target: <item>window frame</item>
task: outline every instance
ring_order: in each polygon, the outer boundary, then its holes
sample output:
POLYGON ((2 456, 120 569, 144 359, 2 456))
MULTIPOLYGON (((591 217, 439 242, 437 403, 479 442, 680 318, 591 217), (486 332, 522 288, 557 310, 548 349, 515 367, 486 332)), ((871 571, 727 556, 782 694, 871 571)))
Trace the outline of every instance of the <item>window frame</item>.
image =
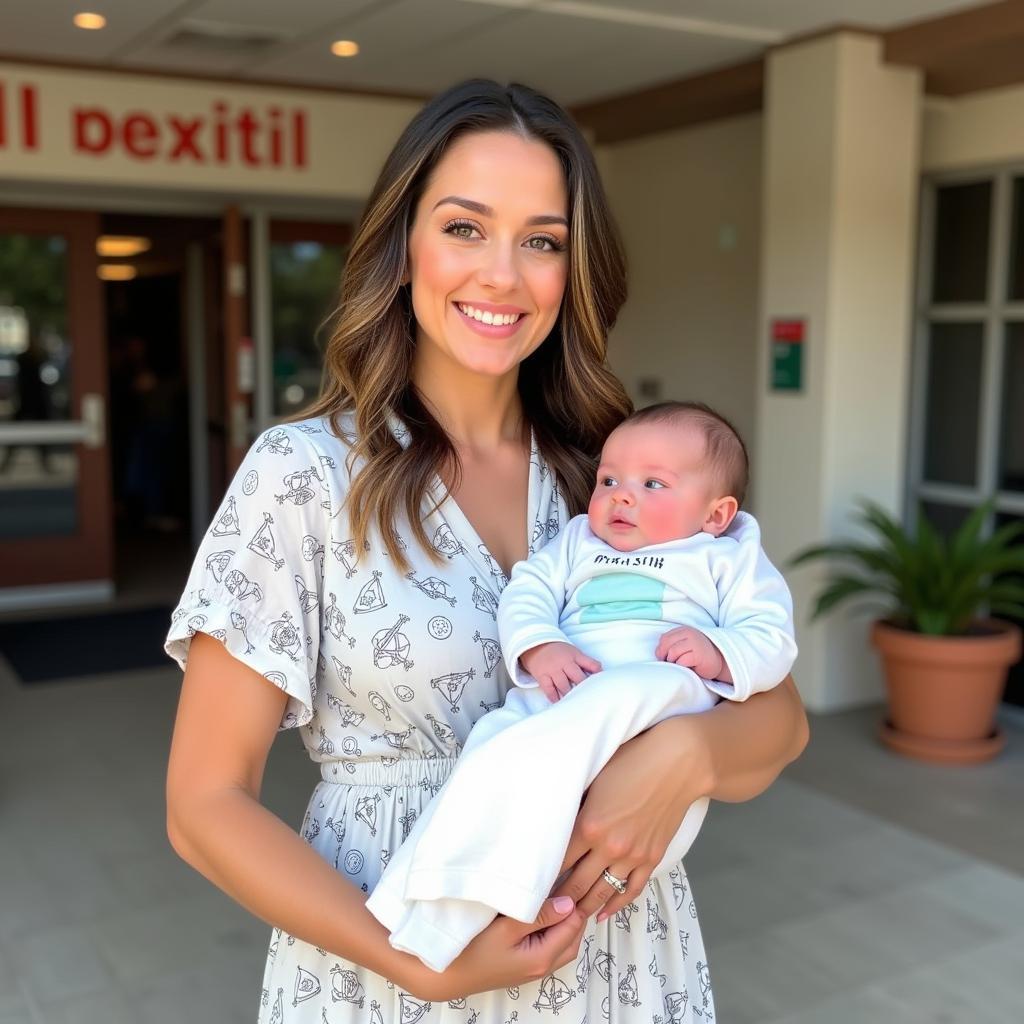
POLYGON ((1024 177, 1024 162, 1003 165, 932 173, 923 177, 920 198, 912 352, 908 464, 903 518, 908 527, 913 527, 919 502, 930 502, 970 512, 994 493, 996 506, 984 525, 984 535, 991 535, 997 514, 1024 515, 1024 492, 998 489, 1003 391, 1002 373, 1008 324, 1024 322, 1024 301, 1010 301, 1008 294, 1014 179, 1024 177), (924 477, 927 397, 931 325, 938 323, 969 322, 982 324, 981 381, 976 459, 977 474, 974 486, 927 481, 924 477), (989 231, 988 275, 985 302, 939 303, 932 302, 937 195, 943 186, 989 182, 992 186, 989 231))

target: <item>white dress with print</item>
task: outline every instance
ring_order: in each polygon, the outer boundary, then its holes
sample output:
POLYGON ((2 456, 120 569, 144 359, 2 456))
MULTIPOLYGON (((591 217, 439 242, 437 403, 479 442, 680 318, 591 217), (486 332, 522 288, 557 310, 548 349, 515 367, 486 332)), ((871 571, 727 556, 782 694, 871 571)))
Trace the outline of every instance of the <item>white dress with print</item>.
MULTIPOLYGON (((452 498, 424 522, 440 564, 418 549, 405 519, 396 523, 413 571, 400 573, 373 533, 365 551, 355 550, 341 506, 346 492, 346 441, 335 436, 324 419, 274 427, 257 439, 236 475, 200 548, 167 639, 167 651, 184 667, 190 638, 199 630, 221 639, 230 652, 289 693, 282 728, 299 727, 310 757, 320 765, 322 781, 313 792, 301 829, 303 839, 362 891, 371 892, 389 858, 447 777, 474 722, 501 702, 510 685, 497 640, 495 609, 506 578, 452 498)), ((260 1024, 523 1024, 561 1019, 573 1024, 623 1021, 668 1024, 714 1020, 710 980, 690 885, 681 863, 649 883, 635 902, 598 926, 592 917, 577 960, 536 983, 436 1004, 417 999, 370 971, 276 929, 272 931, 259 1010, 260 1024)), ((557 535, 568 516, 552 475, 535 448, 531 456, 528 503, 530 553, 557 535)), ((353 424, 343 417, 343 437, 353 424)))

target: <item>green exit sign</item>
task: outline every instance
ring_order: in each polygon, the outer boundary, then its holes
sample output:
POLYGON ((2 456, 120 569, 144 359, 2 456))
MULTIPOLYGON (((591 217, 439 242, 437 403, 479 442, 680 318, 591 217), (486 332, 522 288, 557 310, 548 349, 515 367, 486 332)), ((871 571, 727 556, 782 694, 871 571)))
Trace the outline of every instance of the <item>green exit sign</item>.
POLYGON ((803 358, 806 330, 806 320, 802 318, 779 318, 771 320, 771 387, 773 391, 800 391, 803 387, 803 358))

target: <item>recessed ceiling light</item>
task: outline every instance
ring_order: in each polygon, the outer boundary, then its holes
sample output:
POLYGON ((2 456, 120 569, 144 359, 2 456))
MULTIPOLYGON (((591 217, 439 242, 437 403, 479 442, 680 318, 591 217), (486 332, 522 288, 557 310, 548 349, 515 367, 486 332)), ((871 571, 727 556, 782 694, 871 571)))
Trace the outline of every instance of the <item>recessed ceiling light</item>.
POLYGON ((134 279, 137 275, 137 268, 128 264, 100 264, 97 268, 97 275, 101 280, 108 281, 126 281, 134 279))
POLYGON ((87 30, 98 30, 103 28, 107 25, 107 20, 103 15, 93 12, 79 12, 73 16, 73 22, 76 27, 87 30))
POLYGON ((335 56, 342 57, 353 57, 359 53, 359 45, 355 41, 349 40, 338 40, 331 44, 331 51, 335 56))
POLYGON ((96 240, 96 251, 99 256, 105 257, 122 258, 135 256, 147 251, 151 248, 151 240, 145 237, 133 236, 103 235, 96 240))

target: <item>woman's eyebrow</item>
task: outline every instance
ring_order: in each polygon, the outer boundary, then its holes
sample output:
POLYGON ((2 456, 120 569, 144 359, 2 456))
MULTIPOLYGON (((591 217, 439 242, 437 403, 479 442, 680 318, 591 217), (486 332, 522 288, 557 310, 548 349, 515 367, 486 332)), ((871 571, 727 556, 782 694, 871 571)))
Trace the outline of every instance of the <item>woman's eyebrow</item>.
MULTIPOLYGON (((466 198, 452 195, 440 199, 434 206, 434 210, 447 203, 457 205, 483 216, 494 217, 494 210, 485 204, 466 198)), ((565 217, 558 215, 537 215, 527 219, 526 224, 532 226, 550 224, 560 224, 568 228, 568 222, 565 217)))

